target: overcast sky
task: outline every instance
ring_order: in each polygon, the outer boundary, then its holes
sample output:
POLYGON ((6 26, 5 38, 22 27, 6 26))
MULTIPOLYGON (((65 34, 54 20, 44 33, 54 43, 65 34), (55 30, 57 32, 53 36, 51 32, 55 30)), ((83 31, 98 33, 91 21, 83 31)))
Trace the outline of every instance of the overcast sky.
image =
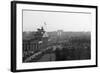
POLYGON ((44 27, 46 31, 55 31, 59 30, 68 31, 75 31, 73 32, 78 31, 91 31, 91 17, 92 19, 91 15, 92 16, 91 14, 77 13, 71 13, 65 12, 67 13, 59 12, 51 12, 37 11, 23 11, 23 31, 36 31, 36 29, 41 27, 42 26, 44 27), (45 23, 48 25, 43 24, 45 23))

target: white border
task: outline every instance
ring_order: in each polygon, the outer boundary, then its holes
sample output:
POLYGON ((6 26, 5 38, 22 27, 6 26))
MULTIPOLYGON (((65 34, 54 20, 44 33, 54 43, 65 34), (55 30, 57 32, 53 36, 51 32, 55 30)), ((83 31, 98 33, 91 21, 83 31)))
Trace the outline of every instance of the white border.
POLYGON ((96 20, 95 22, 96 16, 95 18, 96 13, 94 12, 96 12, 94 8, 86 8, 70 7, 65 6, 67 7, 52 6, 38 5, 19 4, 17 4, 17 23, 16 21, 17 25, 16 23, 17 27, 17 46, 16 44, 17 48, 16 47, 17 54, 17 58, 16 56, 17 62, 17 70, 28 69, 33 69, 46 68, 61 67, 66 67, 79 66, 92 65, 96 65, 96 61, 95 63, 96 57, 96 43, 95 45, 96 41, 95 43, 96 38, 95 36, 96 30, 95 32, 96 26, 96 20), (69 61, 53 62, 46 62, 30 63, 22 63, 22 9, 26 9, 37 10, 51 10, 56 11, 54 10, 61 11, 74 11, 74 12, 78 11, 81 12, 79 11, 84 12, 90 12, 92 16, 92 20, 91 24, 92 23, 91 38, 91 60, 85 60, 73 61, 69 61))

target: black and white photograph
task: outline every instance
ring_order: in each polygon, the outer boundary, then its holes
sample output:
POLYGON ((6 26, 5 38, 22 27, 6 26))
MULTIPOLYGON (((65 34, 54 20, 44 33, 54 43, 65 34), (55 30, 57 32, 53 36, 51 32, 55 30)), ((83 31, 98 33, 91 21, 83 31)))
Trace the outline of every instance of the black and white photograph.
POLYGON ((38 11, 32 10, 23 10, 23 45, 23 61, 24 63, 31 62, 38 62, 55 61, 60 61, 77 60, 82 60, 91 59, 91 20, 91 13, 87 12, 80 12, 60 11, 55 11, 37 10, 38 11))
POLYGON ((80 5, 64 4, 51 3, 33 2, 28 2, 12 1, 12 24, 11 22, 12 28, 12 40, 11 57, 12 55, 11 61, 12 65, 11 63, 12 72, 23 71, 29 71, 48 70, 59 69, 76 68, 93 67, 97 67, 97 6, 80 5))

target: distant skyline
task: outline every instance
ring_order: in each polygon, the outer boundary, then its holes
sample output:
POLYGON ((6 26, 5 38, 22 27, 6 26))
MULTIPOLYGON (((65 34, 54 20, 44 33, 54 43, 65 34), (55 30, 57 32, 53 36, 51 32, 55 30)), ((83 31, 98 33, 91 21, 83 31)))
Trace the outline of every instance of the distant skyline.
POLYGON ((38 29, 36 28, 41 28, 43 26, 44 28, 47 32, 60 30, 67 31, 72 31, 76 32, 78 31, 82 31, 86 32, 91 31, 92 21, 92 16, 91 14, 77 13, 69 13, 65 12, 67 13, 59 12, 49 12, 45 11, 47 12, 41 11, 23 11, 23 31, 35 31, 38 29))

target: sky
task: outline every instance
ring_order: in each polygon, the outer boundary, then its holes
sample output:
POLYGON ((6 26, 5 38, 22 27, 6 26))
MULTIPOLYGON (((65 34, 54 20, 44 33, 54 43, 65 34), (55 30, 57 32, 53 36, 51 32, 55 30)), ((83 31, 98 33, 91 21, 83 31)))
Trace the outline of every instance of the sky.
POLYGON ((92 25, 91 21, 92 15, 88 13, 87 14, 85 13, 76 13, 72 12, 74 13, 66 12, 59 12, 43 11, 36 11, 24 10, 23 13, 23 31, 36 31, 38 27, 39 28, 43 26, 44 28, 47 32, 52 31, 62 30, 65 31, 71 31, 75 32, 80 31, 84 31, 88 32, 86 31, 91 31, 91 25, 92 25))

